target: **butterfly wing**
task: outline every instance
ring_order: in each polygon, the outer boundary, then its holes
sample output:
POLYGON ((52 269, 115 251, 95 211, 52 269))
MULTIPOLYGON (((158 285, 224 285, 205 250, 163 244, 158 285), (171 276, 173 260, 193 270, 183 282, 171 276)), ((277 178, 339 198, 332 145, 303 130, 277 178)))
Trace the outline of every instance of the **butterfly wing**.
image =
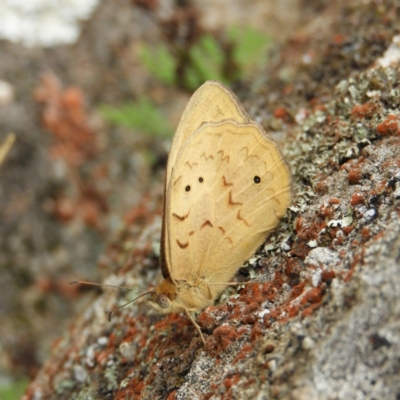
POLYGON ((276 226, 288 207, 291 195, 291 178, 288 168, 284 162, 277 147, 267 136, 262 127, 255 123, 238 123, 234 121, 204 124, 194 133, 186 139, 176 157, 167 188, 165 211, 167 260, 171 276, 175 280, 185 280, 192 284, 202 278, 211 283, 229 282, 242 263, 252 255, 265 239, 268 233, 276 226))
POLYGON ((234 94, 227 88, 219 82, 215 81, 207 81, 200 87, 195 92, 190 99, 183 113, 172 143, 168 159, 167 174, 167 184, 168 184, 172 169, 175 164, 177 155, 185 142, 204 122, 210 122, 217 123, 226 120, 233 120, 239 123, 243 123, 250 122, 247 114, 244 110, 234 94))
POLYGON ((167 212, 166 204, 169 203, 169 196, 168 189, 173 168, 174 168, 178 154, 189 137, 205 122, 212 122, 217 123, 226 120, 232 120, 238 123, 244 123, 249 122, 249 118, 234 94, 227 88, 219 82, 215 81, 207 81, 193 94, 184 111, 173 139, 168 159, 166 178, 165 184, 163 221, 162 225, 160 265, 164 278, 170 277, 170 264, 168 260, 170 258, 169 249, 166 244, 169 240, 165 216, 167 212))

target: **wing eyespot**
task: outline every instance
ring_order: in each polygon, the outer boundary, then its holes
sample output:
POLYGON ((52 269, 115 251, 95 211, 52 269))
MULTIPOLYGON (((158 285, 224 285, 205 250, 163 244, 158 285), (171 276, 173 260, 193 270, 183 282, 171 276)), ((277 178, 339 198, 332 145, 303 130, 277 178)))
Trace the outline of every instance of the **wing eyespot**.
POLYGON ((256 184, 260 184, 261 182, 261 177, 257 175, 255 175, 253 179, 254 183, 256 184))
POLYGON ((191 186, 189 185, 188 184, 185 188, 185 191, 188 192, 191 190, 191 186))
POLYGON ((198 180, 200 183, 203 183, 204 180, 203 177, 199 177, 198 180))

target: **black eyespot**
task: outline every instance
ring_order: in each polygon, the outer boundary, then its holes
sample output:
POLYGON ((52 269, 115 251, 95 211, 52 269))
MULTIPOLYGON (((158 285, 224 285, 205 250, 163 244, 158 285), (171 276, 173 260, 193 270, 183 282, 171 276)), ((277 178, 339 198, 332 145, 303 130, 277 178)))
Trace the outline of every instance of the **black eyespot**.
POLYGON ((157 299, 157 303, 161 308, 165 308, 164 309, 169 307, 169 300, 166 295, 160 294, 157 299))
POLYGON ((201 177, 199 177, 198 181, 201 183, 205 180, 201 177))
POLYGON ((185 188, 185 191, 188 192, 191 190, 191 186, 189 185, 188 184, 185 188))
POLYGON ((254 183, 258 184, 261 183, 261 178, 260 177, 256 175, 255 177, 254 175, 253 181, 254 179, 254 183))

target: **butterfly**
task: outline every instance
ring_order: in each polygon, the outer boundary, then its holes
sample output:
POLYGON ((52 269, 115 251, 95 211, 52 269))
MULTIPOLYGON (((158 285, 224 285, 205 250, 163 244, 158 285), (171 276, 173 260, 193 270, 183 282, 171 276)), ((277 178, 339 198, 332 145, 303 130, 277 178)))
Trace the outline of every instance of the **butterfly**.
POLYGON ((205 340, 200 328, 191 314, 212 305, 220 293, 229 285, 236 284, 230 281, 245 261, 253 254, 279 222, 291 202, 291 177, 289 169, 276 145, 259 124, 251 120, 234 94, 219 81, 207 81, 193 94, 184 111, 171 145, 166 172, 161 240, 160 263, 163 280, 153 289, 142 294, 127 304, 146 296, 144 301, 157 311, 163 313, 184 312, 196 328, 204 344, 205 340))
POLYGON ((147 303, 161 313, 185 312, 195 326, 204 342, 204 338, 191 313, 199 311, 214 303, 217 296, 222 292, 245 261, 253 254, 266 238, 269 232, 275 228, 286 211, 291 199, 291 174, 276 145, 267 135, 261 126, 251 120, 234 94, 222 84, 216 81, 207 81, 192 96, 183 114, 172 143, 168 159, 165 184, 160 263, 163 280, 149 294, 147 303))

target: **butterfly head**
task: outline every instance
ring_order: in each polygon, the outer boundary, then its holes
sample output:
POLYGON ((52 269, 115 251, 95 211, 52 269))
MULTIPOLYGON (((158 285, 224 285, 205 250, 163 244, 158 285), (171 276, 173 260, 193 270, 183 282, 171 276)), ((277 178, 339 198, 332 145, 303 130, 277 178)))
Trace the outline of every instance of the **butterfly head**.
POLYGON ((164 313, 168 312, 168 308, 170 307, 170 301, 167 295, 163 293, 159 293, 155 291, 154 291, 150 293, 150 297, 145 300, 145 302, 149 303, 149 305, 158 311, 164 313))
POLYGON ((163 313, 168 313, 173 312, 175 301, 177 297, 177 290, 176 285, 169 277, 160 283, 154 290, 149 293, 150 296, 145 300, 149 305, 157 311, 163 313))

